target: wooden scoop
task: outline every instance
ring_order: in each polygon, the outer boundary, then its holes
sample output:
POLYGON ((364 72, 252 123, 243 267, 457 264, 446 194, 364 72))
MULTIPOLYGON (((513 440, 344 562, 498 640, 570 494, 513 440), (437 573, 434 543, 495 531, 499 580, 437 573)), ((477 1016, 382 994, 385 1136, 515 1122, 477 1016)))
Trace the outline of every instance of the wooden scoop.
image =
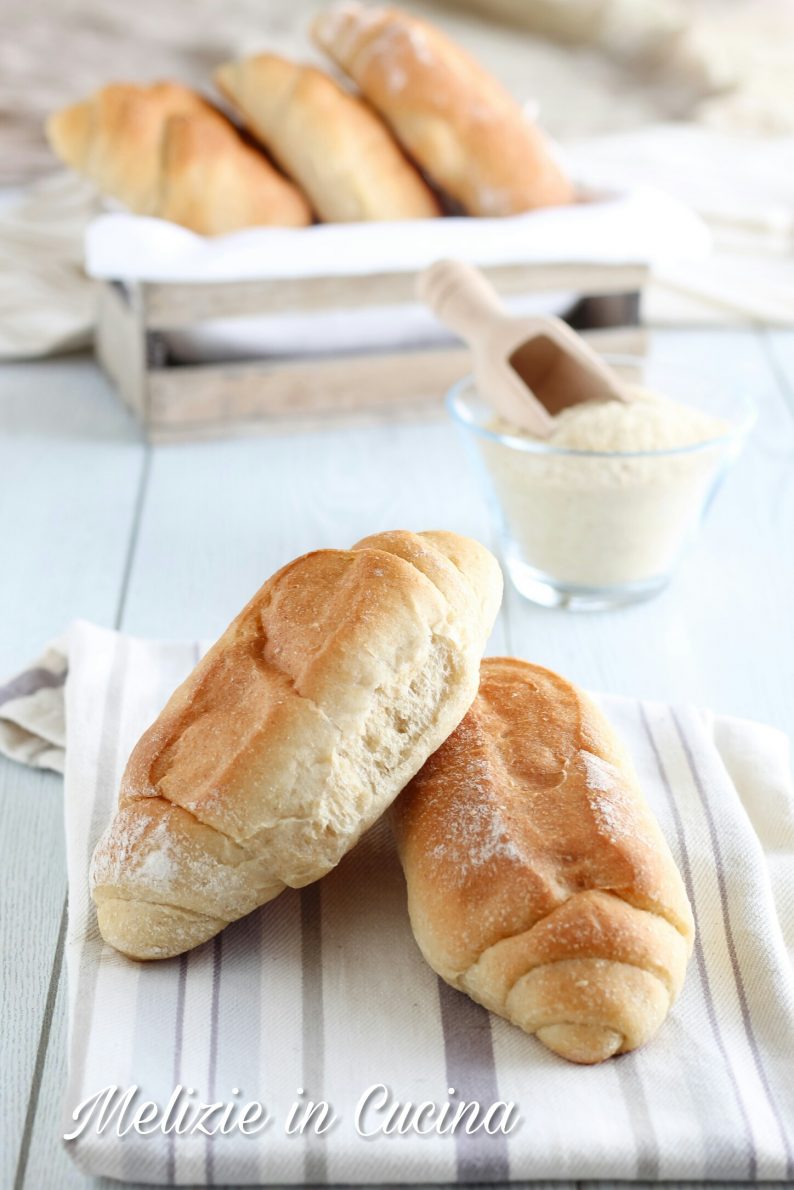
POLYGON ((419 275, 418 294, 444 324, 467 342, 473 351, 475 376, 480 393, 503 419, 541 438, 547 438, 554 427, 554 415, 564 408, 581 402, 612 399, 628 402, 633 398, 613 371, 576 332, 556 317, 512 316, 505 310, 492 286, 478 269, 457 260, 440 260, 419 275))

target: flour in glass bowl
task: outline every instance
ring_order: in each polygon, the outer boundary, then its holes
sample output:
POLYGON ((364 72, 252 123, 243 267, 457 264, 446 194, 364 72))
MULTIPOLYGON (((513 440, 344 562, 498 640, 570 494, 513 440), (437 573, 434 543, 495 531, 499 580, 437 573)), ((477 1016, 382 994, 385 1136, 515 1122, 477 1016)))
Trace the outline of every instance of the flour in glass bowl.
POLYGON ((509 546, 529 568, 558 582, 588 588, 607 588, 652 581, 670 571, 688 530, 696 520, 727 450, 731 428, 730 424, 700 410, 634 387, 632 402, 609 401, 580 403, 559 412, 545 449, 537 453, 517 448, 509 442, 532 441, 532 436, 496 418, 487 427, 505 437, 501 440, 484 438, 479 445, 505 525, 509 546), (686 450, 703 443, 700 450, 686 450))
POLYGON ((611 400, 580 403, 563 410, 555 417, 555 428, 546 443, 559 448, 589 452, 656 452, 690 446, 724 436, 728 428, 727 423, 691 406, 660 397, 635 385, 632 391, 634 399, 627 403, 611 400))

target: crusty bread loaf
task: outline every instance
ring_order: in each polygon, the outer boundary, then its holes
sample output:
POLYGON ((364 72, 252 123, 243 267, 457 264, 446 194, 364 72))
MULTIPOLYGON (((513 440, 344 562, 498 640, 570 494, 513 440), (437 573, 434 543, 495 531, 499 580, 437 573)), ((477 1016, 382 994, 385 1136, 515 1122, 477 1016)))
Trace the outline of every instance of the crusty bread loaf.
POLYGON ((533 1035, 553 1051, 575 1062, 593 1063, 641 1045, 657 1031, 682 985, 695 929, 683 883, 662 834, 643 797, 629 759, 603 715, 581 691, 551 671, 513 659, 488 659, 482 663, 479 695, 461 725, 429 760, 399 798, 392 815, 407 882, 410 915, 417 942, 430 965, 449 983, 533 1035))
POLYGON ((182 115, 171 117, 166 124, 163 137, 161 187, 156 212, 158 217, 175 222, 203 235, 218 235, 250 227, 267 225, 304 226, 312 221, 311 210, 305 197, 271 166, 258 150, 244 142, 234 127, 224 119, 209 119, 204 115, 182 115))
POLYGON ((368 538, 349 550, 323 550, 300 557, 268 580, 176 692, 134 749, 122 780, 117 815, 96 848, 90 880, 102 937, 123 953, 141 959, 171 956, 195 946, 290 886, 303 886, 330 871, 459 722, 476 695, 479 660, 502 595, 499 565, 479 543, 448 533, 394 532, 368 538))
POLYGON ((222 93, 234 104, 252 134, 260 140, 289 176, 302 187, 318 216, 325 221, 394 220, 434 217, 440 213, 438 202, 416 168, 407 159, 380 118, 368 106, 319 69, 291 62, 273 53, 265 53, 223 65, 216 71, 215 79, 222 93))
POLYGON ((121 83, 107 85, 85 100, 54 113, 47 121, 47 134, 52 148, 66 165, 90 178, 104 195, 118 199, 136 213, 151 214, 156 208, 160 187, 162 133, 166 121, 173 115, 202 113, 211 109, 195 91, 176 83, 160 82, 147 87, 121 83))
POLYGON ((356 83, 366 98, 384 118, 401 143, 432 180, 474 216, 503 216, 544 206, 566 203, 574 199, 571 185, 551 153, 542 134, 503 87, 439 29, 396 8, 367 6, 350 0, 343 0, 318 14, 312 28, 314 39, 356 83))
POLYGON ((106 86, 88 99, 52 115, 46 129, 52 147, 64 163, 89 178, 104 195, 117 199, 135 213, 170 219, 201 234, 219 234, 262 224, 301 226, 311 222, 311 211, 302 193, 270 164, 264 155, 245 143, 233 125, 193 90, 174 83, 164 82, 145 87, 120 83, 106 86))

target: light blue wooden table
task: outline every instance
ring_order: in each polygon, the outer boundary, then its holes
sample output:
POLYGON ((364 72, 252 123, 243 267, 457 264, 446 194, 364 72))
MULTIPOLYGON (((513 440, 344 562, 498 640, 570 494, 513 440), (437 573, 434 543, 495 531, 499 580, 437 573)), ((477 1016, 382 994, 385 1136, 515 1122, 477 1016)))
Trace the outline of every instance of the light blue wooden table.
MULTIPOLYGON (((451 528, 495 544, 485 505, 451 426, 444 421, 319 431, 189 446, 148 448, 90 359, 78 358, 0 368, 0 675, 18 669, 77 615, 150 637, 213 637, 271 572, 298 553, 320 546, 343 546, 384 527, 451 528)), ((652 602, 621 612, 581 615, 540 610, 509 591, 490 651, 509 651, 557 669, 588 688, 652 698, 695 702, 794 731, 794 334, 745 331, 656 333, 651 360, 696 369, 710 380, 752 393, 761 409, 753 440, 720 494, 701 542, 668 590, 652 602)), ((62 969, 66 882, 59 778, 0 761, 0 870, 2 874, 0 1029, 0 1186, 63 1190, 90 1184, 74 1167, 59 1142, 59 1112, 65 1077, 65 981, 62 969)))

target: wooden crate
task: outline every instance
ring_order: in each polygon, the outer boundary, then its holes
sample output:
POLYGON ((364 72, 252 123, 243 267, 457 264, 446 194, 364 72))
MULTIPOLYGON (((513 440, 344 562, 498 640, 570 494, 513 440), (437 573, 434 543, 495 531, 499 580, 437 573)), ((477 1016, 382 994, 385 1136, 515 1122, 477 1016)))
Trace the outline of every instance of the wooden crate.
MULTIPOLYGON (((414 350, 286 359, 266 358, 184 365, 170 358, 166 333, 212 320, 402 304, 414 301, 414 276, 409 273, 242 282, 100 284, 96 356, 151 441, 184 440, 304 425, 334 417, 391 419, 438 407, 445 390, 469 368, 465 347, 427 347, 414 350)), ((645 341, 639 318, 640 296, 648 275, 645 265, 563 264, 500 266, 483 270, 503 295, 572 292, 581 296, 568 320, 591 339, 600 350, 642 355, 645 341)))

